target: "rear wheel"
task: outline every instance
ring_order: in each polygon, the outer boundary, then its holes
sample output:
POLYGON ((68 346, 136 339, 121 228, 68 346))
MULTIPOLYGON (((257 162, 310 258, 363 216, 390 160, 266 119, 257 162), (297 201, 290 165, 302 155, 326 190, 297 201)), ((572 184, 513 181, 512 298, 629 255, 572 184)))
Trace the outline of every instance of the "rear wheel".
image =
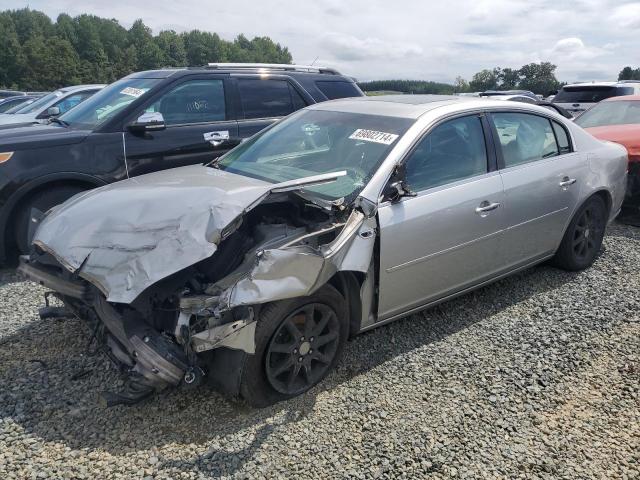
POLYGON ((38 210, 44 213, 51 208, 66 201, 74 195, 87 189, 79 186, 60 186, 38 192, 29 198, 17 213, 15 223, 15 241, 20 254, 24 254, 28 253, 30 244, 29 240, 29 226, 31 222, 31 217, 32 209, 38 210))
POLYGON ((327 285, 311 296, 275 302, 264 307, 260 315, 256 331, 256 354, 249 356, 242 375, 241 386, 241 393, 247 402, 256 407, 262 407, 301 394, 320 382, 335 366, 343 349, 348 334, 347 319, 344 299, 335 288, 327 285))
POLYGON ((581 270, 591 266, 601 247, 606 227, 607 213, 605 204, 601 197, 593 196, 586 201, 574 216, 564 236, 560 246, 554 258, 554 263, 561 268, 572 271, 581 270))

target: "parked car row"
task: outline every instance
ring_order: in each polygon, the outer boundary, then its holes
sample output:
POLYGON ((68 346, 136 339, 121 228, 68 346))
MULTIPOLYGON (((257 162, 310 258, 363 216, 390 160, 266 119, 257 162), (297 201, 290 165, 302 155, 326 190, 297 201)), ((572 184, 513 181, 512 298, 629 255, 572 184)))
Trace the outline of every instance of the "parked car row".
POLYGON ((364 97, 353 80, 331 69, 288 65, 212 64, 205 68, 139 72, 112 84, 49 124, 0 131, 0 225, 6 233, 1 252, 16 246, 22 253, 19 271, 54 291, 72 313, 88 321, 95 339, 128 376, 121 390, 104 394, 108 404, 131 404, 165 388, 209 382, 225 393, 260 407, 301 393, 319 383, 334 367, 348 337, 441 302, 548 259, 567 271, 589 268, 599 252, 606 226, 619 212, 625 196, 629 152, 621 145, 596 139, 560 111, 524 94, 529 100, 422 95, 364 97))

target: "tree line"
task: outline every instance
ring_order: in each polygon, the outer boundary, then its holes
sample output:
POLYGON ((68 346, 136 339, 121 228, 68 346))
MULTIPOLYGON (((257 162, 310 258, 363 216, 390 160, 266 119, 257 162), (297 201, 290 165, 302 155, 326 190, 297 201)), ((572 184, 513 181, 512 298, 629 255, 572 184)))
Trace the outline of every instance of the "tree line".
POLYGON ((140 20, 135 21, 131 28, 125 29, 116 19, 108 19, 86 14, 74 17, 64 14, 59 15, 55 22, 42 12, 26 9, 0 11, 0 87, 27 90, 51 90, 63 86, 86 83, 109 83, 132 72, 166 67, 201 66, 211 62, 248 62, 291 63, 292 57, 287 48, 267 37, 256 37, 250 40, 241 34, 232 41, 223 40, 215 33, 196 30, 180 33, 170 30, 161 31, 156 35, 140 20))
POLYGON ((382 90, 395 91, 404 93, 447 94, 466 92, 479 92, 489 90, 511 90, 516 89, 529 90, 535 93, 546 95, 557 90, 563 85, 555 76, 556 65, 546 62, 527 64, 518 69, 496 67, 492 69, 484 69, 474 74, 469 82, 459 75, 453 84, 425 81, 399 80, 390 80, 366 82, 359 83, 363 91, 377 91, 382 90))
POLYGON ((640 80, 640 68, 635 68, 635 69, 629 66, 625 66, 619 73, 618 80, 640 80))

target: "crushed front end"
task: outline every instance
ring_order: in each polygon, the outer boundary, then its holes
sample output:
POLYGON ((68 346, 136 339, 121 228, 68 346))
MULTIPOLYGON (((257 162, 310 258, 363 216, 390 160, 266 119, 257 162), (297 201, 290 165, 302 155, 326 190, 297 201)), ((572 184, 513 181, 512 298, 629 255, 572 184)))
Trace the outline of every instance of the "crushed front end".
MULTIPOLYGON (((370 268, 375 240, 375 224, 358 210, 342 208, 322 208, 292 193, 270 196, 241 215, 223 235, 212 255, 154 281, 153 270, 147 269, 145 274, 150 284, 130 302, 112 301, 108 297, 126 294, 113 290, 107 292, 91 272, 105 272, 104 265, 86 262, 74 271, 57 252, 36 238, 33 254, 21 258, 20 271, 29 278, 52 290, 76 316, 87 321, 93 339, 125 375, 125 382, 121 391, 104 393, 108 405, 131 404, 168 387, 197 385, 205 380, 227 396, 237 396, 245 357, 255 352, 255 330, 262 305, 273 301, 307 295, 323 285, 338 271, 344 269, 366 273, 370 268)), ((111 244, 102 242, 101 259, 107 249, 128 248, 111 244)), ((110 285, 126 285, 128 281, 114 281, 110 285)))

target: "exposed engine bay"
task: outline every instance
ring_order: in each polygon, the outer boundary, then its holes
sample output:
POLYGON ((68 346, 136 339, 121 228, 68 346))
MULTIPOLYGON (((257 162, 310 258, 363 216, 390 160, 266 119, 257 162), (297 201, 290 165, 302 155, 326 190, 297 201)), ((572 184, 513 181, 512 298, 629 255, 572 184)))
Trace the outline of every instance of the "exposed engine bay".
MULTIPOLYGON (((177 385, 196 386, 206 378, 223 393, 235 396, 245 354, 255 354, 255 332, 261 306, 267 302, 307 295, 327 282, 339 269, 370 273, 375 240, 375 219, 367 220, 359 210, 338 206, 328 207, 309 201, 294 192, 276 193, 271 192, 258 204, 234 219, 225 232, 212 255, 153 283, 129 303, 107 301, 109 295, 80 268, 74 271, 64 264, 58 253, 41 239, 35 238, 35 250, 28 259, 23 257, 20 269, 29 277, 52 289, 75 315, 88 321, 94 342, 108 355, 127 377, 122 391, 104 393, 107 405, 132 404, 159 390, 177 385)), ((369 297, 364 303, 371 306, 373 289, 363 289, 369 297)))

